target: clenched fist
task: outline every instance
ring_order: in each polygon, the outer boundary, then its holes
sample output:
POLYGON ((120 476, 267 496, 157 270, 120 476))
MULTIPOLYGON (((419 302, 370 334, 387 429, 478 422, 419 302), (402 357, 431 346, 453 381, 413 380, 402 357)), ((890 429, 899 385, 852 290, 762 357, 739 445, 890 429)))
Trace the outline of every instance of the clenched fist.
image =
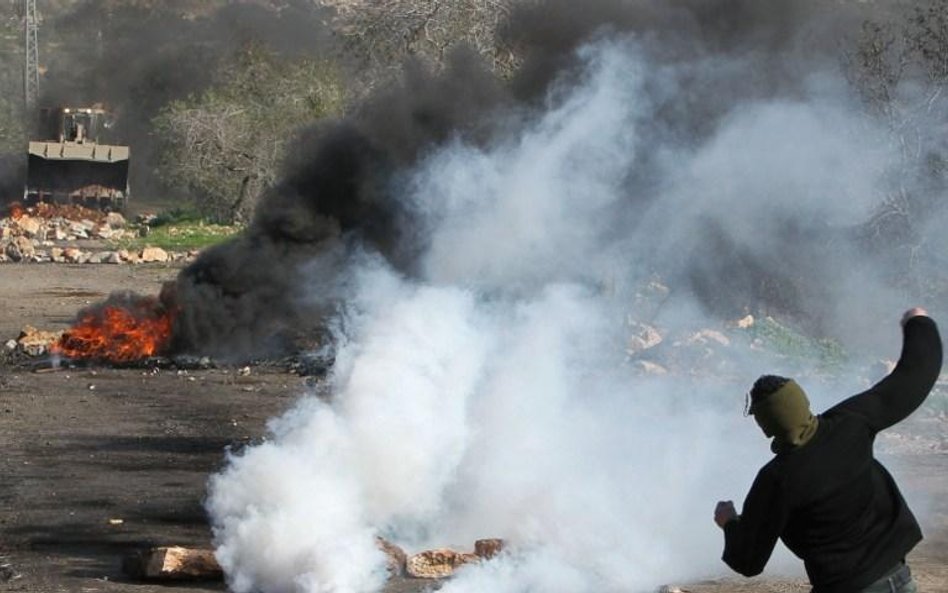
POLYGON ((719 501, 716 506, 714 514, 714 520, 717 525, 723 529, 727 523, 738 518, 738 515, 732 501, 719 501))
POLYGON ((908 320, 914 317, 921 316, 929 316, 926 310, 920 307, 915 307, 906 311, 903 315, 901 321, 901 325, 904 327, 908 320))

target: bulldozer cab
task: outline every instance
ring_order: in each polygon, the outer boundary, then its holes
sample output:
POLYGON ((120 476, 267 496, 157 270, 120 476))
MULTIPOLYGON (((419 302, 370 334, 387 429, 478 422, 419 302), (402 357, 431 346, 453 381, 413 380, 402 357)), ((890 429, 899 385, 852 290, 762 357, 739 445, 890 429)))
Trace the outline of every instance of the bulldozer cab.
POLYGON ((39 202, 70 203, 107 210, 124 210, 129 198, 128 167, 130 154, 128 146, 103 142, 112 127, 112 118, 106 110, 98 107, 63 107, 40 110, 38 138, 29 142, 27 183, 24 193, 24 202, 29 205, 39 202))
POLYGON ((66 140, 79 143, 83 143, 89 140, 96 143, 97 137, 95 128, 98 114, 85 112, 70 113, 66 112, 62 120, 62 137, 64 141, 66 140))

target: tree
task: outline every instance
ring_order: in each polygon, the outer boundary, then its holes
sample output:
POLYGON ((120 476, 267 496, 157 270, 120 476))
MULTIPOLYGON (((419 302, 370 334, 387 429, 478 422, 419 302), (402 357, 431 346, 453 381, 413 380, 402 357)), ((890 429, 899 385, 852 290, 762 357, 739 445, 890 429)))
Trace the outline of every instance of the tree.
POLYGON ((925 230, 930 221, 948 219, 948 204, 945 199, 948 186, 948 97, 945 92, 948 81, 948 0, 926 0, 911 7, 907 14, 890 21, 866 21, 844 56, 844 66, 848 79, 870 112, 878 116, 888 126, 901 158, 893 187, 863 231, 867 244, 885 250, 903 272, 900 278, 921 296, 932 297, 948 293, 948 275, 944 273, 946 244, 944 240, 925 230))
POLYGON ((342 113, 344 92, 334 68, 326 62, 307 58, 295 59, 282 58, 258 46, 251 46, 241 52, 220 78, 221 82, 195 97, 170 103, 153 122, 162 150, 160 171, 168 181, 188 189, 199 212, 216 221, 241 223, 249 219, 260 193, 276 182, 287 140, 298 127, 321 118, 342 113))
POLYGON ((515 0, 313 0, 321 5, 332 7, 336 14, 334 23, 344 40, 346 53, 358 59, 369 79, 363 83, 370 87, 380 78, 385 79, 409 57, 421 60, 437 68, 443 66, 448 51, 457 43, 466 43, 487 60, 501 77, 509 75, 517 65, 516 53, 501 40, 500 29, 509 15, 515 0))

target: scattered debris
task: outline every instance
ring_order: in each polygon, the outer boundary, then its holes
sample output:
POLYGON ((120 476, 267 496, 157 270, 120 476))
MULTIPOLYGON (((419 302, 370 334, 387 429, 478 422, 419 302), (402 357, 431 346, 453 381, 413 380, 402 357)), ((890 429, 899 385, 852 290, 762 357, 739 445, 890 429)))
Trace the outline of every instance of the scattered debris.
POLYGON ((629 356, 636 356, 662 343, 663 338, 658 329, 651 325, 635 321, 630 319, 628 322, 633 332, 626 347, 626 351, 629 356))
POLYGON ((26 209, 13 209, 10 216, 0 219, 0 262, 98 264, 140 263, 190 261, 196 257, 196 252, 170 253, 158 247, 146 247, 135 252, 124 249, 114 250, 93 250, 65 244, 83 240, 118 240, 135 238, 140 235, 139 229, 129 225, 124 216, 116 212, 105 213, 75 205, 57 205, 41 203, 26 209))

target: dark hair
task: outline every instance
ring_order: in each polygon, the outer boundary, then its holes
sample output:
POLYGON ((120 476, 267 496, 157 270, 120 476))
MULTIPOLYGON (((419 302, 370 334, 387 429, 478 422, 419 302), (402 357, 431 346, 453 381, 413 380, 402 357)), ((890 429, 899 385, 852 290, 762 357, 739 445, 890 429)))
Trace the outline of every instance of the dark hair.
POLYGON ((778 390, 791 380, 785 377, 774 375, 763 375, 756 380, 750 392, 751 403, 756 403, 778 390))

